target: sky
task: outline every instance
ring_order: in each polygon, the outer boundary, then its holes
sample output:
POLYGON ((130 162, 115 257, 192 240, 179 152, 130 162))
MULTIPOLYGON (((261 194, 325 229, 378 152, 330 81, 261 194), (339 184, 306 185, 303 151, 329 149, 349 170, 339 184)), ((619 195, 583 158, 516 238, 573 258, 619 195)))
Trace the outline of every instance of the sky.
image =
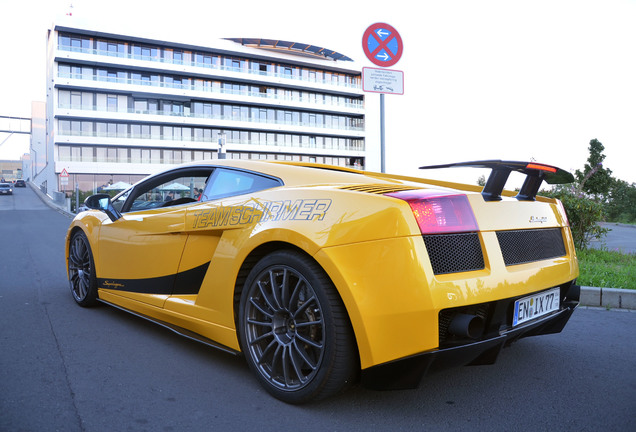
MULTIPOLYGON (((605 146, 605 167, 611 169, 614 176, 630 183, 636 182, 636 171, 632 166, 636 147, 636 0, 448 0, 284 1, 244 0, 239 2, 210 0, 149 1, 141 0, 66 0, 0 0, 0 50, 3 60, 0 69, 0 116, 30 116, 31 101, 45 101, 46 32, 59 16, 71 12, 74 19, 116 32, 136 31, 164 40, 197 38, 256 37, 296 41, 321 46, 340 52, 366 67, 375 67, 362 52, 362 35, 370 25, 383 21, 399 31, 404 45, 402 59, 390 69, 404 72, 404 95, 385 95, 386 172, 456 180, 474 184, 479 174, 474 170, 419 171, 418 166, 485 159, 532 160, 572 171, 584 168, 590 140, 597 139, 605 146)), ((27 136, 0 134, 0 159, 18 159, 29 147, 27 136)), ((379 98, 378 94, 368 93, 366 98, 379 98)))

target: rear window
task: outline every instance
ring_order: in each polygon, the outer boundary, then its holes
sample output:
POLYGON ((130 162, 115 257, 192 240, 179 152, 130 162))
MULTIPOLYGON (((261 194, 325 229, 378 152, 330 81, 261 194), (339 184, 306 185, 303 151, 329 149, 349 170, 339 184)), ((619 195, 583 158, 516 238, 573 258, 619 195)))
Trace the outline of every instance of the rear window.
POLYGON ((255 173, 229 169, 220 168, 216 169, 206 187, 201 200, 203 201, 212 200, 233 196, 241 195, 247 193, 277 187, 283 185, 281 180, 261 175, 255 173))

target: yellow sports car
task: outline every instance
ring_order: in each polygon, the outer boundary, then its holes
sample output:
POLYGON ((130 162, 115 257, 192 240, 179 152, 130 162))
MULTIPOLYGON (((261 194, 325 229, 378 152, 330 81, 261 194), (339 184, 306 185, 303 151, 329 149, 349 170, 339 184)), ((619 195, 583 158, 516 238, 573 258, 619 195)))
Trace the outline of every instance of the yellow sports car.
POLYGON ((92 195, 84 202, 90 210, 78 214, 69 227, 66 242, 67 271, 74 300, 83 307, 103 302, 152 321, 188 337, 243 356, 263 386, 276 398, 293 404, 332 396, 357 380, 374 389, 415 388, 427 372, 450 365, 494 363, 502 347, 524 336, 560 332, 579 302, 578 265, 566 214, 560 201, 536 196, 543 181, 553 184, 573 182, 573 175, 550 165, 505 161, 478 161, 423 168, 466 166, 491 168, 491 173, 484 187, 310 164, 229 160, 216 160, 182 165, 143 180, 112 198, 105 194, 92 195), (503 190, 512 170, 527 175, 519 193, 503 190))

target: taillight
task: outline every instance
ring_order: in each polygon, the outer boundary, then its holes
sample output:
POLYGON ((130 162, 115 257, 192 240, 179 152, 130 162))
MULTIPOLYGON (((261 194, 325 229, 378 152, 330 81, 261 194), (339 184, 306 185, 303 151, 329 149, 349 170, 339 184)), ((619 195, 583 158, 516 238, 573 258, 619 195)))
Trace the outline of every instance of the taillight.
POLYGON ((475 217, 466 195, 460 194, 459 195, 437 191, 430 191, 416 190, 414 191, 405 191, 386 194, 388 195, 408 202, 412 210, 422 234, 456 233, 467 232, 477 232, 478 228, 475 217))

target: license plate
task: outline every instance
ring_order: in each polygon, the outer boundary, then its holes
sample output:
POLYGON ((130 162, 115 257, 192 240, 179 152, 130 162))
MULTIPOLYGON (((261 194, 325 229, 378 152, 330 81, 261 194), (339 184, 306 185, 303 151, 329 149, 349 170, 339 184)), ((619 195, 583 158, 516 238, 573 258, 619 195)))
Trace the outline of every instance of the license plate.
POLYGON ((513 327, 523 323, 548 314, 559 309, 560 305, 559 296, 560 298, 560 288, 555 288, 528 296, 515 301, 514 306, 513 327))

